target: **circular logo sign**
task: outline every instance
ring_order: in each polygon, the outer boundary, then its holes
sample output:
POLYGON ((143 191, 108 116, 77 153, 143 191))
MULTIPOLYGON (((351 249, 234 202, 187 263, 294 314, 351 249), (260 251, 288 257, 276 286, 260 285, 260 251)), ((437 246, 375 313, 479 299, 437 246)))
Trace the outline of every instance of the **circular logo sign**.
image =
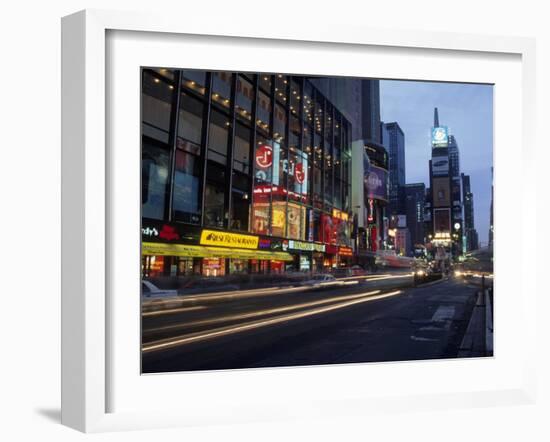
POLYGON ((267 168, 271 166, 273 162, 273 154, 272 147, 268 145, 260 145, 256 150, 255 156, 255 160, 258 167, 263 168, 267 168))
POLYGON ((305 174, 304 170, 303 165, 302 163, 297 163, 299 164, 296 164, 294 173, 296 181, 302 185, 305 179, 305 174))
POLYGON ((446 130, 443 128, 435 128, 433 134, 434 141, 438 142, 442 142, 446 141, 447 135, 446 130))

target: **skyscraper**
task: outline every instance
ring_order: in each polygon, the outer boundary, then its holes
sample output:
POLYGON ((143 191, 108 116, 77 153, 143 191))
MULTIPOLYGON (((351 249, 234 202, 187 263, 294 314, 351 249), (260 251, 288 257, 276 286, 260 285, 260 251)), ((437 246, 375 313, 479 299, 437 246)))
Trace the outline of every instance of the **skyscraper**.
POLYGON ((424 183, 405 184, 405 197, 406 219, 407 226, 410 232, 412 246, 414 250, 416 244, 425 244, 424 216, 426 196, 426 188, 424 183))
POLYGON ((464 231, 463 238, 467 252, 478 248, 478 237, 476 229, 475 231, 474 214, 474 197, 471 191, 470 176, 463 173, 461 174, 462 180, 463 199, 464 209, 464 231))
POLYGON ((358 260, 361 264, 374 265, 375 252, 384 247, 387 228, 386 217, 388 169, 388 155, 382 142, 380 116, 380 103, 379 80, 352 78, 334 78, 310 77, 309 80, 334 103, 335 107, 350 121, 352 129, 351 139, 352 143, 352 206, 355 220, 355 247, 358 260))
POLYGON ((404 188, 406 179, 405 158, 405 138, 402 130, 397 122, 383 123, 383 127, 382 131, 383 137, 383 143, 387 148, 389 155, 389 198, 388 215, 405 214, 404 188), (384 139, 387 134, 388 140, 384 139))
POLYGON ((434 126, 432 127, 431 148, 432 157, 429 164, 430 172, 430 193, 427 203, 429 207, 428 226, 433 245, 446 247, 455 255, 462 251, 461 243, 463 229, 462 222, 461 186, 460 180, 458 146, 455 138, 449 135, 448 127, 440 125, 438 109, 434 108, 434 126))
POLYGON ((362 137, 365 141, 380 144, 382 144, 380 130, 380 85, 379 80, 364 79, 360 80, 362 84, 361 89, 361 102, 362 124, 362 137))

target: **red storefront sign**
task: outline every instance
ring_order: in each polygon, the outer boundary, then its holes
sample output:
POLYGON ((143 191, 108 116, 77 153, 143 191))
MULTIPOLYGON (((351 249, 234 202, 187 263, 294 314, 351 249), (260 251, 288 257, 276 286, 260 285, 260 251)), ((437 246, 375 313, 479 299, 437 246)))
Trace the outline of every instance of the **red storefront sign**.
POLYGON ((352 256, 353 254, 353 252, 351 248, 349 247, 339 247, 339 252, 338 252, 340 256, 352 256))
POLYGON ((169 241, 181 239, 175 227, 173 226, 168 225, 164 224, 158 236, 163 239, 169 241))

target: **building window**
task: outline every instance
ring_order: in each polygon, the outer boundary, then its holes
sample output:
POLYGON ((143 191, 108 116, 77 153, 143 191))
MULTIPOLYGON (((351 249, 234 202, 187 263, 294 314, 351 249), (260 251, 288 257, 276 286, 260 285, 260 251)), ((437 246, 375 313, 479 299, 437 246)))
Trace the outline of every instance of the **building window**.
POLYGON ((259 87, 263 90, 269 94, 271 93, 272 75, 270 74, 258 74, 259 76, 259 87))
POLYGON ((170 124, 173 107, 175 90, 174 81, 164 75, 159 74, 152 70, 144 69, 142 75, 142 101, 141 105, 142 113, 142 135, 146 136, 164 143, 169 143, 170 124))
POLYGON ((170 174, 170 155, 168 149, 159 146, 147 141, 144 138, 142 149, 142 216, 155 219, 163 219, 165 215, 167 204, 168 186, 168 182, 170 174))
POLYGON ((245 174, 250 174, 250 152, 251 130, 240 123, 237 123, 235 133, 235 140, 233 150, 233 169, 245 174))
POLYGON ((222 113, 212 109, 210 120, 208 146, 208 159, 224 165, 227 163, 227 150, 228 144, 230 123, 228 118, 222 113))
POLYGON ((266 137, 269 133, 270 127, 269 127, 271 115, 271 99, 264 92, 260 91, 258 95, 257 112, 257 116, 256 123, 257 127, 266 137))
POLYGON ((240 74, 237 79, 237 89, 236 94, 235 113, 237 118, 247 122, 251 122, 252 112, 252 105, 254 98, 254 88, 252 83, 246 79, 240 74))
POLYGON ((228 72, 214 72, 212 75, 212 103, 220 107, 225 110, 228 110, 230 107, 231 85, 232 78, 232 74, 228 72))
POLYGON ((275 99, 279 102, 286 107, 287 101, 288 77, 278 73, 275 77, 275 99))
POLYGON ((231 209, 231 228, 235 230, 248 231, 249 218, 250 204, 250 199, 247 191, 243 191, 239 189, 234 188, 231 196, 232 200, 231 209))
POLYGON ((203 95, 205 94, 206 75, 206 71, 183 70, 181 73, 181 82, 183 87, 198 94, 203 95))
POLYGON ((179 147, 198 155, 200 154, 203 125, 203 117, 204 107, 203 103, 186 92, 182 92, 180 99, 180 111, 178 117, 178 138, 177 142, 179 147))
POLYGON ((305 88, 303 97, 302 101, 303 109, 303 119, 309 124, 313 124, 314 116, 314 108, 313 93, 313 89, 309 81, 305 81, 305 88))
POLYGON ((286 112, 284 108, 278 104, 275 105, 274 132, 274 137, 273 135, 274 140, 281 144, 284 143, 287 119, 286 116, 286 112))
POLYGON ((334 179, 334 197, 333 201, 334 203, 334 207, 338 209, 342 209, 342 183, 339 179, 334 179))
POLYGON ((200 157, 191 152, 179 149, 176 150, 175 165, 173 208, 175 220, 195 224, 200 224, 201 219, 200 210, 200 157))
POLYGON ((220 227, 225 227, 225 176, 226 178, 225 169, 212 161, 208 161, 207 168, 207 177, 204 201, 204 210, 205 224, 209 226, 220 227))
POLYGON ((325 115, 325 139, 330 143, 332 143, 333 131, 332 111, 333 109, 331 105, 327 103, 325 115))
POLYGON ((297 117, 299 116, 300 109, 301 105, 301 83, 293 79, 291 82, 290 91, 290 108, 291 114, 297 117))
POLYGON ((318 208, 322 208, 323 204, 322 195, 322 170, 318 167, 313 167, 313 205, 318 208))

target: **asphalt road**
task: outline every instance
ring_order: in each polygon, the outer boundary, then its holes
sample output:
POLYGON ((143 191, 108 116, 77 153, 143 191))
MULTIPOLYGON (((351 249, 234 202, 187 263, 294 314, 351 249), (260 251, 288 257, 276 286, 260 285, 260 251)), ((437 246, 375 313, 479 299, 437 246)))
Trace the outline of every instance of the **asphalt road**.
POLYGON ((190 296, 176 300, 151 302, 143 305, 142 328, 142 369, 144 373, 202 370, 410 360, 456 357, 472 311, 475 299, 475 289, 459 280, 450 279, 415 288, 411 288, 412 278, 399 274, 356 280, 345 280, 346 285, 328 286, 322 289, 280 288, 190 296))

